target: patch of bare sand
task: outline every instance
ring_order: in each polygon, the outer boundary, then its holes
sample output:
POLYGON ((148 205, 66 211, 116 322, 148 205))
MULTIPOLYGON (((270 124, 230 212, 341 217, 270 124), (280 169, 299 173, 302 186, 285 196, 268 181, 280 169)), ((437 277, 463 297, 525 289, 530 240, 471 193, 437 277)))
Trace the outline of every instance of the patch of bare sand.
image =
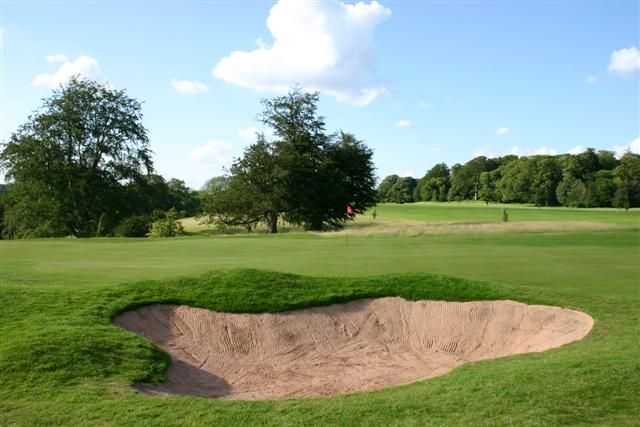
POLYGON ((148 393, 188 394, 220 398, 252 400, 326 396, 378 389, 442 375, 465 363, 517 354, 547 350, 584 338, 592 328, 593 319, 585 313, 556 307, 523 304, 511 301, 452 302, 434 301, 409 302, 401 298, 380 298, 275 314, 228 314, 185 306, 153 305, 123 313, 114 320, 115 324, 148 338, 170 354, 172 360, 167 382, 159 385, 140 384, 137 388, 148 393))
POLYGON ((407 236, 436 235, 458 233, 477 233, 516 232, 560 232, 615 229, 620 227, 614 224, 584 221, 528 221, 484 223, 432 223, 403 220, 399 221, 381 220, 376 221, 362 220, 348 225, 341 231, 330 233, 318 233, 316 234, 327 236, 342 234, 367 236, 380 235, 402 235, 407 236))

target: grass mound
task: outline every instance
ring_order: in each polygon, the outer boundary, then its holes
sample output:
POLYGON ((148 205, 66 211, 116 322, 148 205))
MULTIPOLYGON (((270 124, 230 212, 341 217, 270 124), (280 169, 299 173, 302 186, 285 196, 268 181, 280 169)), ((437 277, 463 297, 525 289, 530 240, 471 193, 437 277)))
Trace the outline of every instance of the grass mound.
POLYGON ((348 425, 479 424, 489 417, 502 424, 558 424, 603 419, 630 424, 637 414, 640 382, 637 342, 637 309, 634 301, 618 298, 606 299, 566 297, 554 291, 494 284, 429 274, 390 275, 365 278, 319 278, 252 270, 234 270, 208 273, 199 277, 160 281, 147 281, 104 287, 64 289, 3 284, 0 301, 0 425, 80 425, 85 424, 140 425, 266 424, 275 425, 343 423, 348 425), (584 341, 542 354, 529 355, 469 365, 437 379, 373 393, 364 393, 324 400, 266 402, 226 402, 190 397, 152 397, 136 393, 129 386, 136 382, 161 382, 166 374, 169 358, 147 341, 110 324, 118 313, 151 304, 180 304, 233 313, 276 312, 385 296, 399 296, 409 300, 425 299, 459 301, 512 299, 527 303, 567 306, 591 313, 597 322, 593 334, 584 341))

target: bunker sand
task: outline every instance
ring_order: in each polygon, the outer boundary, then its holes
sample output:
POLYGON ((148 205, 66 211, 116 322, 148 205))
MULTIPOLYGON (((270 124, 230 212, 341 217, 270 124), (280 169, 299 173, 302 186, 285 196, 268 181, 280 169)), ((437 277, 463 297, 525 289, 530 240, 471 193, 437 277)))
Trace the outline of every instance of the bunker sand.
POLYGON ((185 306, 152 305, 124 313, 114 319, 115 324, 148 338, 170 354, 172 361, 166 382, 158 385, 138 384, 137 388, 146 393, 195 395, 219 398, 250 400, 329 396, 384 388, 442 375, 465 363, 525 353, 545 351, 584 338, 593 327, 593 319, 585 313, 556 307, 523 304, 512 301, 451 302, 435 301, 408 301, 396 297, 360 300, 348 303, 273 314, 228 314, 185 306))

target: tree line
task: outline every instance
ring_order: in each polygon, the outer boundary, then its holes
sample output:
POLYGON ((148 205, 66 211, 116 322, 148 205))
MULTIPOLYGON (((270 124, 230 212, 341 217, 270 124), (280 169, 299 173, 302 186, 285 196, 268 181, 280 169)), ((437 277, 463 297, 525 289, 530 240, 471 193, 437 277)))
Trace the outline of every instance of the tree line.
POLYGON ((346 211, 347 204, 352 213, 362 213, 376 202, 373 152, 353 135, 345 132, 326 133, 324 119, 317 114, 318 95, 295 90, 285 96, 264 100, 261 121, 273 130, 274 139, 270 141, 262 134, 256 135, 257 140, 233 163, 228 175, 210 180, 201 192, 190 189, 178 179, 167 180, 155 173, 147 130, 143 124, 142 104, 122 90, 117 90, 91 80, 73 78, 43 101, 42 106, 0 146, 0 171, 4 171, 9 183, 0 186, 0 236, 6 238, 77 236, 172 236, 182 231, 177 218, 196 215, 208 217, 209 222, 253 228, 259 223, 265 223, 271 232, 276 232, 279 218, 315 230, 340 227, 351 217, 346 211))
POLYGON ((482 200, 486 202, 519 203, 528 203, 540 206, 597 207, 631 208, 640 206, 640 156, 629 152, 618 159, 613 152, 604 150, 596 151, 590 148, 579 154, 519 156, 511 155, 494 158, 478 156, 463 164, 455 164, 450 168, 444 163, 435 164, 421 179, 391 175, 384 178, 378 187, 378 199, 382 202, 407 203, 421 201, 442 201, 482 200))

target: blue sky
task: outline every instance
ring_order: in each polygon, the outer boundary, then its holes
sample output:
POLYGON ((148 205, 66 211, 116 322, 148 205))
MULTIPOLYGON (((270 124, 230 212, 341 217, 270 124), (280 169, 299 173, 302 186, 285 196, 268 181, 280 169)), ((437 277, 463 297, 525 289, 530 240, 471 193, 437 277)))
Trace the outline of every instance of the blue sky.
POLYGON ((130 95, 144 101, 145 123, 149 130, 157 168, 163 176, 182 178, 195 188, 218 173, 251 141, 261 100, 297 83, 322 93, 321 110, 330 130, 351 131, 373 148, 380 177, 392 173, 420 176, 433 164, 463 162, 478 154, 490 155, 570 152, 584 148, 640 150, 640 14, 637 0, 555 0, 533 1, 485 0, 384 0, 358 3, 333 0, 165 1, 104 1, 0 1, 0 139, 5 139, 69 73, 77 72, 127 90, 130 95))

